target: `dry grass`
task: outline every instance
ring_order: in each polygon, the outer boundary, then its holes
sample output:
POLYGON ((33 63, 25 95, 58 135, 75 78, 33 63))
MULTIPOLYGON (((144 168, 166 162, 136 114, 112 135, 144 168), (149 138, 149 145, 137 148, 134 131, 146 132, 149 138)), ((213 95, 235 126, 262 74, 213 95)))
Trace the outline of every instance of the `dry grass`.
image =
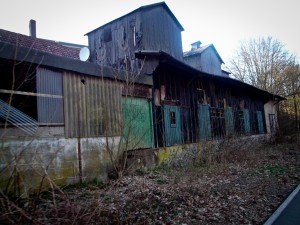
POLYGON ((38 196, 33 196, 27 199, 9 199, 6 195, 1 196, 1 209, 0 224, 7 224, 260 224, 267 219, 276 208, 300 181, 300 156, 299 143, 284 143, 273 145, 266 144, 256 149, 246 148, 234 149, 224 149, 215 154, 209 161, 203 156, 195 160, 193 166, 179 169, 158 170, 150 172, 141 172, 137 175, 128 176, 105 184, 94 182, 46 192, 38 196))

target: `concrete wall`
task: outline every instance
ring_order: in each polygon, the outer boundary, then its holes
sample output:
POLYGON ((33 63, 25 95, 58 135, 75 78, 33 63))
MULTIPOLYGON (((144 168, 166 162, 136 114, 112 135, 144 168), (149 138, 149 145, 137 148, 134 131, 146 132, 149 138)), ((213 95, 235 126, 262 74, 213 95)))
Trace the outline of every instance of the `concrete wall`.
MULTIPOLYGON (((100 138, 84 138, 80 139, 76 138, 52 137, 7 137, 0 139, 0 187, 3 191, 7 189, 15 193, 19 192, 25 195, 37 190, 42 183, 43 189, 50 187, 50 180, 56 185, 63 185, 76 183, 80 181, 87 181, 95 179, 102 180, 107 179, 107 173, 112 166, 108 152, 105 150, 107 142, 115 154, 120 137, 100 138)), ((49 128, 48 132, 53 132, 52 128, 49 128)), ((47 133, 45 128, 42 130, 47 133)))
POLYGON ((279 125, 278 124, 277 117, 277 109, 274 101, 271 100, 269 101, 265 104, 264 105, 265 117, 267 133, 271 133, 271 128, 269 116, 270 114, 274 114, 275 116, 275 126, 279 125))
POLYGON ((186 168, 200 161, 205 158, 206 162, 212 161, 217 154, 223 151, 235 149, 238 150, 247 150, 251 151, 252 149, 261 145, 267 141, 271 139, 271 135, 267 134, 261 134, 259 135, 254 135, 220 140, 204 141, 199 143, 187 144, 173 146, 155 149, 148 149, 129 151, 128 160, 128 164, 129 172, 134 172, 141 169, 144 170, 151 170, 157 167, 161 167, 180 168, 186 168))

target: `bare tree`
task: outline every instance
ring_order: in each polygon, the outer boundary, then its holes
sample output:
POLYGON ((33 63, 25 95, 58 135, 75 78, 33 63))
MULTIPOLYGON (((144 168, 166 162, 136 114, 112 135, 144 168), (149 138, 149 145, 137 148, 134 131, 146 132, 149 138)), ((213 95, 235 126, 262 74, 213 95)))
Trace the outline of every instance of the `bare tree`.
POLYGON ((270 37, 262 37, 257 39, 251 38, 240 43, 240 45, 232 57, 229 62, 228 67, 233 76, 239 80, 250 84, 254 86, 273 93, 281 95, 286 95, 286 85, 289 78, 288 68, 292 67, 296 64, 295 60, 295 56, 284 49, 284 45, 279 41, 270 37))

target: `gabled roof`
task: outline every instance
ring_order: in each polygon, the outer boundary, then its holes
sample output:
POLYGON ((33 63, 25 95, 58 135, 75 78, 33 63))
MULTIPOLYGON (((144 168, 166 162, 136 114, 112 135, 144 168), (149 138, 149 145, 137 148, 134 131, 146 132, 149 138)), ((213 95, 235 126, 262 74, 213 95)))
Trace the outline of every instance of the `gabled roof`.
POLYGON ((5 30, 1 29, 0 30, 0 42, 6 43, 18 46, 36 50, 56 55, 79 60, 79 53, 80 49, 71 47, 64 46, 53 41, 37 38, 5 30))
POLYGON ((147 10, 158 7, 163 7, 171 17, 180 29, 182 31, 184 31, 184 29, 180 23, 172 12, 169 8, 165 2, 160 2, 158 3, 157 3, 140 7, 133 11, 120 17, 109 22, 85 34, 86 35, 87 35, 102 27, 106 26, 114 22, 130 15, 136 13, 140 11, 140 12, 146 10, 147 10))
POLYGON ((210 45, 206 45, 202 47, 200 47, 197 49, 191 50, 183 53, 183 57, 189 57, 195 55, 201 54, 206 50, 210 48, 212 48, 214 52, 215 52, 221 63, 224 63, 222 59, 216 49, 213 44, 208 44, 210 45))

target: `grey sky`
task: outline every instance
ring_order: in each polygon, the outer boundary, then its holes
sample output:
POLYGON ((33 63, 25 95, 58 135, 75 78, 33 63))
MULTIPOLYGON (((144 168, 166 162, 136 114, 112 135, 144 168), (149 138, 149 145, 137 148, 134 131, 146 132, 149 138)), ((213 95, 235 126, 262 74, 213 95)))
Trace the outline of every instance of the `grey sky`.
MULTIPOLYGON (((183 48, 186 52, 190 47, 189 44, 198 40, 205 44, 213 43, 221 56, 226 63, 233 51, 237 46, 240 40, 251 37, 270 36, 279 40, 286 46, 286 49, 300 57, 300 46, 299 42, 300 38, 300 21, 299 14, 300 4, 298 0, 207 0, 167 0, 165 1, 171 10, 185 29, 182 34, 183 40, 183 48)), ((79 1, 75 0, 54 0, 50 1, 40 0, 2 0, 0 19, 0 28, 23 34, 28 34, 28 30, 29 20, 34 18, 37 22, 37 36, 41 38, 87 45, 87 39, 84 34, 114 19, 132 11, 141 6, 158 2, 151 0, 83 0, 79 1)))

